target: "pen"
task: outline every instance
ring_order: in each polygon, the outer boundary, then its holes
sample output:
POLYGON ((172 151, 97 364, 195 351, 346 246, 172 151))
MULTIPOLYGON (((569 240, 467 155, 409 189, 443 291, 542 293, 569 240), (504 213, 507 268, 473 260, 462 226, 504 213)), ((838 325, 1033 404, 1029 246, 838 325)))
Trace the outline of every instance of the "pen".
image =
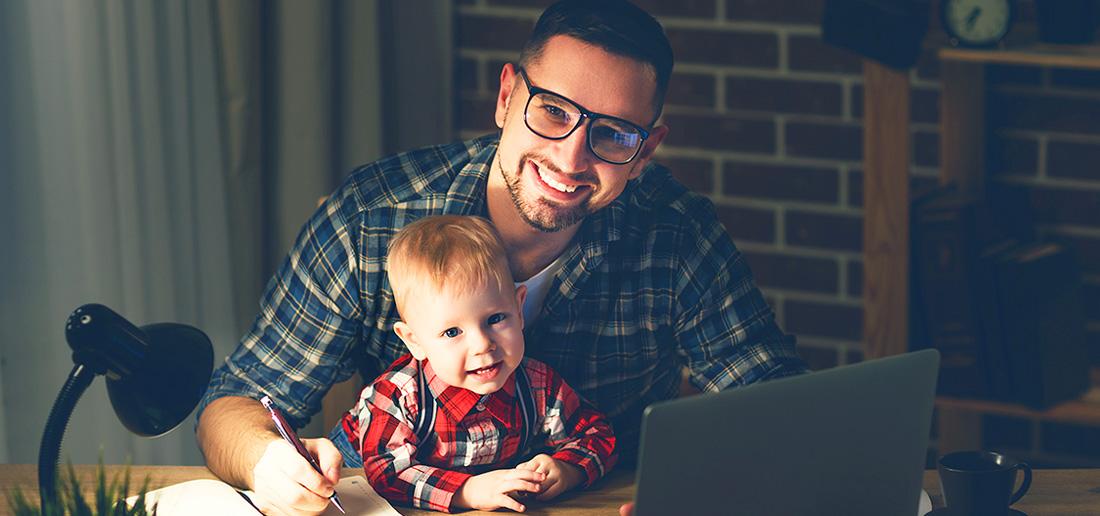
MULTIPOLYGON (((291 444, 301 456, 307 460, 314 470, 324 475, 316 461, 306 448, 282 414, 274 404, 270 397, 265 395, 260 400, 264 407, 268 410, 277 429, 285 441, 291 444)), ((341 513, 347 514, 334 491, 329 498, 332 503, 339 509, 341 513)))

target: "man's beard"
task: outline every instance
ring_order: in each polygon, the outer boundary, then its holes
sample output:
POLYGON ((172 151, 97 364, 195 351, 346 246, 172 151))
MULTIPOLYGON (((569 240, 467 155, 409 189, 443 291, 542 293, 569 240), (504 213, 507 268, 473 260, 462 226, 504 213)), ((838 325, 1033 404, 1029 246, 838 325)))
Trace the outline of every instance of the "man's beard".
POLYGON ((497 160, 500 172, 506 183, 513 203, 522 218, 532 227, 542 232, 551 233, 563 230, 580 222, 587 216, 592 213, 590 202, 591 198, 586 198, 584 202, 574 207, 566 208, 543 198, 530 201, 522 197, 520 172, 525 162, 529 160, 539 163, 546 163, 546 160, 535 159, 532 154, 524 153, 520 157, 514 170, 509 174, 503 168, 502 159, 497 160))

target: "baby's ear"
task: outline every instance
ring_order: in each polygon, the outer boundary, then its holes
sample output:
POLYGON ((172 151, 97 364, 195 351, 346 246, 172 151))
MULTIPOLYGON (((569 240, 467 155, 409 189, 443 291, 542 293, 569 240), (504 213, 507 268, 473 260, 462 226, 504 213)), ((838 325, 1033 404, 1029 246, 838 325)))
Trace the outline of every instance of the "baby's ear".
POLYGON ((394 331, 405 344, 415 359, 420 360, 424 360, 426 355, 423 349, 418 343, 414 334, 409 326, 402 321, 399 321, 394 324, 394 331))

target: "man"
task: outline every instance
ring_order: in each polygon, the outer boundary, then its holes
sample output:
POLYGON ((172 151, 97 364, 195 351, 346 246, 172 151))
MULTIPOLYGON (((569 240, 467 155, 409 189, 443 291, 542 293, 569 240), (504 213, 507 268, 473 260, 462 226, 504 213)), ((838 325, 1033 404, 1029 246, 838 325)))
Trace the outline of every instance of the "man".
MULTIPOLYGON (((514 278, 527 284, 525 309, 527 353, 556 369, 579 393, 612 418, 624 462, 635 455, 641 412, 647 404, 677 395, 681 366, 688 366, 694 386, 713 391, 805 371, 792 340, 779 330, 742 257, 717 220, 709 202, 675 182, 664 168, 649 162, 669 128, 657 125, 672 66, 672 51, 659 23, 627 1, 564 0, 546 9, 522 53, 519 64, 502 67, 495 117, 501 135, 401 154, 357 169, 308 222, 265 295, 260 316, 233 355, 215 373, 201 409, 197 435, 210 469, 224 480, 256 490, 267 512, 308 515, 323 510, 339 473, 341 450, 353 448, 339 427, 327 439, 306 439, 324 474, 317 474, 276 434, 256 398, 267 392, 300 424, 316 412, 328 387, 360 368, 367 382, 404 350, 392 327, 398 316, 383 267, 389 240, 398 229, 423 216, 447 213, 485 215, 502 234, 514 278)), ((358 465, 358 456, 344 454, 347 465, 358 465)))

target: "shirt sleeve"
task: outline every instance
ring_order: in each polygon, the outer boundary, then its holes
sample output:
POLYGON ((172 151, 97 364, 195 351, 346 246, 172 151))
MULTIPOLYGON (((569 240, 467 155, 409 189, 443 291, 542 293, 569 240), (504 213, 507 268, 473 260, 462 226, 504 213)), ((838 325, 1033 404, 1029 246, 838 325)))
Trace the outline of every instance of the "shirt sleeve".
POLYGON ((457 491, 472 475, 467 473, 444 469, 417 462, 418 441, 414 433, 413 423, 417 409, 415 405, 415 393, 403 393, 392 382, 381 380, 373 385, 366 387, 355 410, 345 416, 345 428, 358 438, 366 476, 375 491, 390 501, 422 509, 451 512, 451 503, 457 491))
POLYGON ((548 433, 546 445, 556 450, 551 456, 555 459, 577 466, 585 472, 586 479, 582 487, 587 487, 610 471, 615 465, 617 458, 615 447, 616 441, 612 428, 606 416, 584 400, 556 373, 549 372, 550 383, 546 401, 546 417, 543 430, 548 433))
POLYGON ((774 315, 755 283, 747 262, 716 218, 709 202, 701 201, 688 215, 695 223, 688 225, 694 230, 682 232, 680 277, 677 282, 679 310, 675 323, 676 340, 690 370, 692 383, 701 390, 714 391, 764 380, 804 373, 807 368, 796 352, 794 336, 784 335, 776 323, 774 315))
POLYGON ((348 377, 354 372, 354 364, 347 358, 359 332, 361 313, 359 302, 358 267, 352 233, 337 198, 339 191, 324 203, 305 225, 288 255, 268 285, 261 301, 260 312, 249 331, 225 362, 213 372, 207 391, 198 408, 199 415, 212 400, 225 396, 240 396, 258 398, 265 393, 278 401, 293 426, 301 428, 320 408, 321 400, 331 385, 348 377))

